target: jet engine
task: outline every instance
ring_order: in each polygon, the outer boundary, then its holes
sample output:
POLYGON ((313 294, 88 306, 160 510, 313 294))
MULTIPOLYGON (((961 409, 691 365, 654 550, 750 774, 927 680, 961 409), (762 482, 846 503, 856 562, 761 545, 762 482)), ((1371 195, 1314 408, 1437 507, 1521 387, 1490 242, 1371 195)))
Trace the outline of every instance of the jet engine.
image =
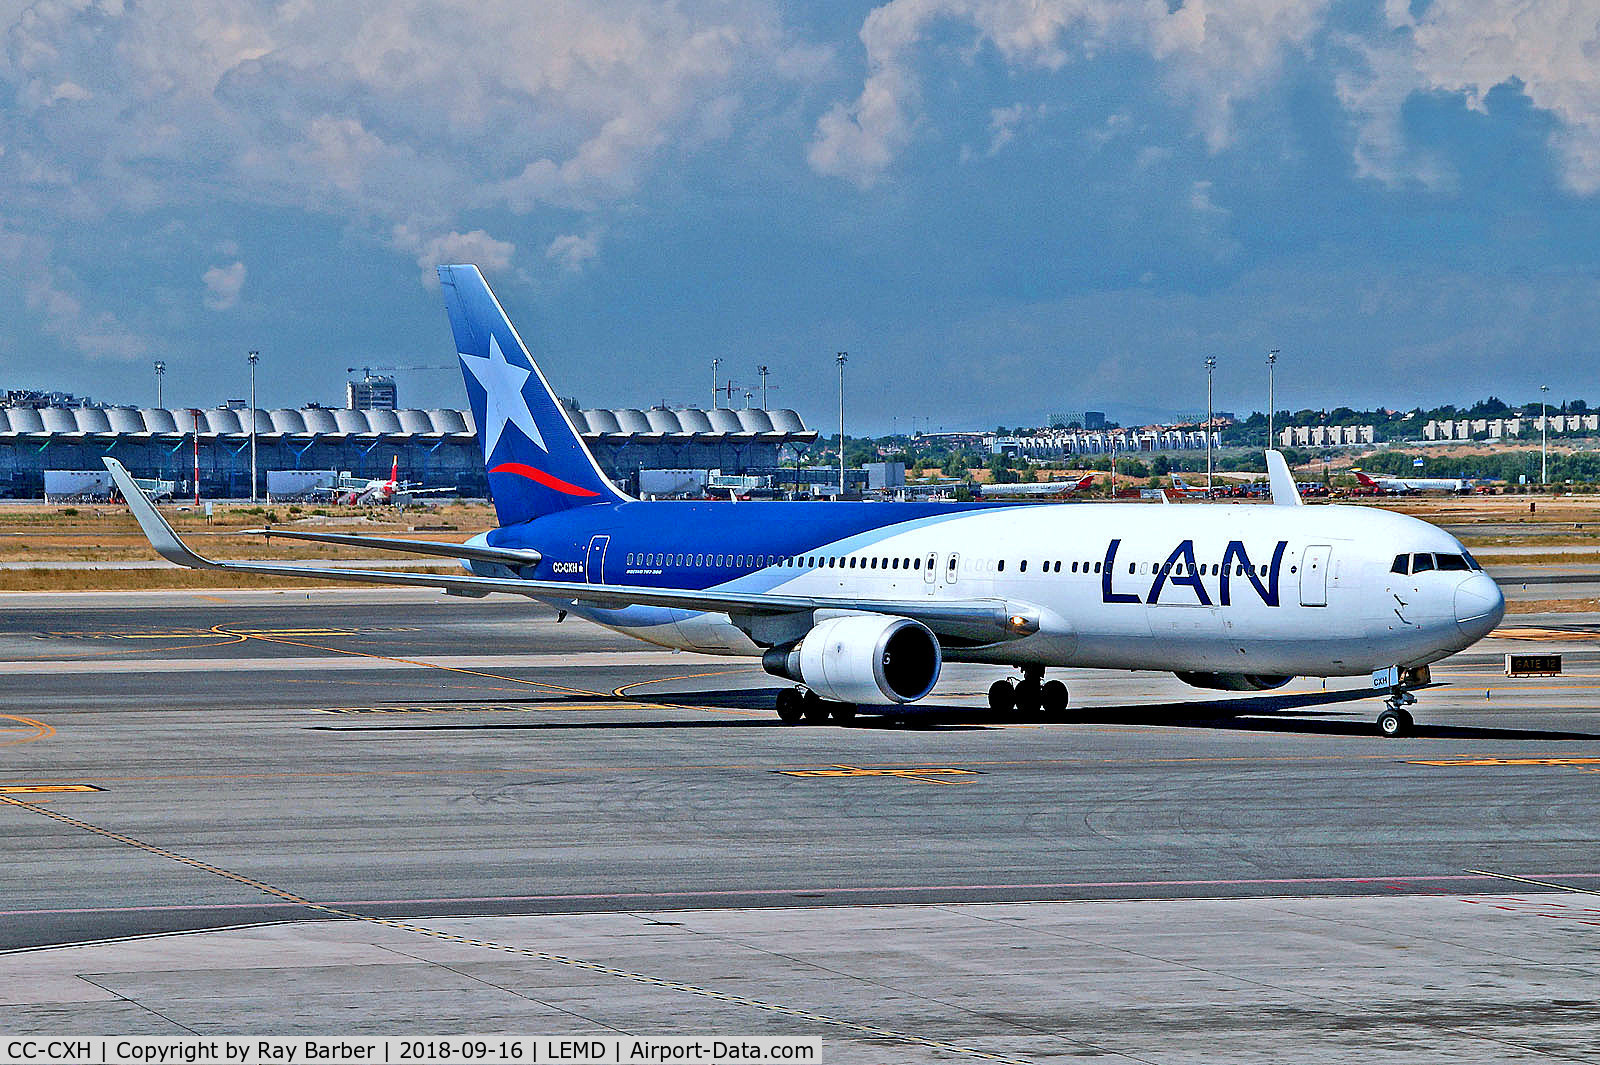
POLYGON ((912 619, 875 614, 861 614, 829 618, 817 624, 793 648, 774 648, 763 655, 763 667, 767 672, 803 683, 823 699, 845 703, 875 705, 913 702, 926 696, 935 687, 943 660, 937 639, 927 627, 912 619))
POLYGON ((1198 688, 1243 692, 1269 690, 1284 686, 1292 680, 1294 676, 1231 673, 1191 672, 1180 671, 1174 674, 1183 682, 1198 688))

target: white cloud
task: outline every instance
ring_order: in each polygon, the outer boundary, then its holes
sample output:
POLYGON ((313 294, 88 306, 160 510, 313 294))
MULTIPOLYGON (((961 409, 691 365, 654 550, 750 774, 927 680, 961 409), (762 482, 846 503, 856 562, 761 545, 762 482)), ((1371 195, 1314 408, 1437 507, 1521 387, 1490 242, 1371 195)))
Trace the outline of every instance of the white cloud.
POLYGON ((1547 0, 1510 6, 1496 0, 1460 0, 1431 5, 1411 31, 1417 88, 1461 93, 1472 108, 1483 109, 1485 95, 1498 85, 1517 84, 1534 106, 1548 112, 1560 123, 1551 140, 1567 186, 1583 196, 1600 192, 1600 11, 1591 0, 1547 0))
POLYGON ((107 312, 89 312, 76 292, 81 287, 72 272, 53 263, 48 243, 38 236, 27 233, 12 219, 0 216, 0 263, 9 275, 21 278, 24 306, 39 318, 41 330, 73 350, 95 359, 128 359, 142 355, 151 348, 147 339, 107 312))
MULTIPOLYGON (((631 211, 639 189, 682 153, 734 137, 790 103, 779 95, 825 68, 826 53, 797 41, 784 29, 776 0, 452 0, 376 0, 364 4, 262 3, 255 0, 0 0, 0 205, 49 269, 26 301, 39 326, 79 349, 123 356, 145 342, 93 306, 98 296, 69 277, 63 231, 126 223, 149 211, 193 212, 197 203, 307 212, 361 234, 377 233, 423 266, 423 283, 432 286, 437 261, 467 259, 494 271, 508 269, 516 246, 485 231, 505 224, 504 212, 557 214, 535 226, 548 235, 577 223, 596 230, 612 211, 631 211)), ((235 305, 233 253, 211 251, 205 300, 215 310, 235 305)), ((585 254, 575 246, 562 261, 577 264, 585 254)))
MULTIPOLYGON (((1188 107, 1208 149, 1218 153, 1234 144, 1239 106, 1278 90, 1291 57, 1314 54, 1326 35, 1331 0, 1188 0, 1169 10, 1168 3, 1107 0, 891 0, 869 13, 860 30, 867 75, 855 100, 835 103, 818 120, 807 156, 814 171, 867 188, 883 179, 923 122, 919 68, 935 51, 939 32, 953 27, 973 36, 968 56, 989 47, 1009 69, 1052 69, 1112 46, 1142 50, 1156 61, 1165 90, 1188 107)), ((1558 121, 1550 143, 1565 184, 1580 196, 1600 193, 1600 11, 1592 0, 1555 0, 1509 5, 1502 0, 1466 0, 1431 4, 1416 18, 1406 0, 1384 0, 1388 31, 1360 38, 1341 33, 1332 38, 1355 62, 1335 75, 1334 90, 1356 124, 1354 161, 1358 174, 1393 184, 1413 180, 1431 188, 1449 188, 1454 176, 1436 157, 1407 143, 1400 113, 1415 92, 1452 92, 1480 110, 1490 89, 1511 84, 1558 121)), ((1003 146, 1014 127, 995 126, 990 150, 1003 146)))
POLYGON ((392 237, 396 246, 414 253, 418 265, 422 268, 421 279, 425 287, 438 286, 436 267, 440 265, 472 263, 485 272, 492 273, 509 269, 515 252, 515 244, 495 238, 481 229, 464 232, 453 232, 432 236, 424 236, 417 230, 405 225, 394 227, 392 237))
POLYGON ((68 287, 76 287, 75 280, 67 271, 45 267, 37 271, 24 285, 25 306, 42 318, 44 331, 80 353, 98 359, 128 360, 144 355, 150 346, 147 340, 127 327, 109 312, 86 311, 81 301, 68 287))
POLYGON ((815 137, 807 152, 808 163, 820 174, 845 178, 863 188, 870 187, 880 179, 895 157, 911 140, 911 124, 905 109, 917 94, 914 83, 907 73, 890 67, 870 75, 854 105, 836 103, 818 120, 815 137))
POLYGON ((1230 211, 1216 204, 1211 197, 1213 182, 1206 180, 1192 182, 1189 201, 1192 210, 1198 215, 1227 217, 1230 211))
POLYGON ((565 271, 571 273, 580 272, 586 264, 598 255, 599 248, 597 235, 591 234, 583 236, 569 234, 556 237, 546 249, 546 259, 556 263, 565 271))
POLYGON ((1227 148, 1234 139, 1234 114, 1239 103, 1263 93, 1278 82, 1289 54, 1304 50, 1324 24, 1332 0, 1192 0, 1171 13, 1159 14, 1149 23, 1151 53, 1163 63, 1167 86, 1191 106, 1208 147, 1214 152, 1227 148))
POLYGON ((214 311, 228 310, 237 305, 246 277, 246 266, 241 260, 225 266, 214 266, 206 270, 202 277, 206 290, 204 305, 214 311))
POLYGON ((1470 0, 1429 6, 1418 20, 1400 0, 1388 0, 1385 13, 1392 33, 1379 43, 1345 36, 1340 40, 1358 60, 1358 68, 1341 72, 1335 83, 1338 97, 1355 122, 1354 158, 1358 174, 1393 185, 1415 180, 1431 188, 1451 188, 1456 176, 1436 157, 1407 142, 1403 120, 1403 106, 1416 93, 1445 93, 1457 96, 1471 109, 1484 112, 1489 91, 1504 85, 1524 94, 1534 107, 1542 109, 1558 121, 1550 140, 1558 170, 1569 189, 1583 196, 1600 192, 1600 13, 1589 0, 1553 0, 1510 8, 1496 0, 1470 0))
POLYGON ((742 109, 768 107, 772 87, 815 75, 817 51, 791 42, 772 0, 546 0, 536 5, 500 0, 442 5, 432 0, 388 0, 366 4, 255 3, 248 0, 44 0, 26 9, 0 1, 0 87, 14 90, 16 105, 0 116, 0 142, 14 149, 0 173, 0 199, 14 211, 56 215, 66 207, 87 215, 188 205, 198 189, 214 199, 306 209, 386 230, 401 224, 427 238, 455 233, 465 212, 495 208, 526 212, 553 206, 596 214, 634 194, 671 143, 734 135, 742 109), (68 186, 71 196, 50 198, 38 185, 68 186))
POLYGON ((50 92, 49 103, 56 103, 66 101, 82 101, 90 99, 92 95, 90 91, 72 81, 63 81, 55 86, 50 92))
POLYGON ((1008 107, 991 109, 988 130, 990 136, 989 143, 983 154, 987 157, 994 157, 1015 139, 1018 128, 1025 118, 1031 117, 1037 112, 1042 112, 1042 108, 1037 109, 1021 103, 1017 103, 1008 107))
POLYGON ((1078 55, 1091 56, 1112 45, 1141 48, 1160 61, 1168 90, 1193 108, 1199 129, 1213 152, 1231 144, 1235 107, 1276 80, 1289 52, 1304 48, 1323 23, 1330 0, 1191 0, 1170 12, 1164 2, 1122 3, 1115 0, 893 0, 870 12, 859 33, 866 50, 868 75, 854 103, 837 103, 819 119, 807 158, 817 172, 869 187, 882 178, 895 158, 910 143, 920 116, 920 84, 914 68, 936 27, 953 23, 975 34, 974 49, 990 46, 1010 68, 1056 70, 1078 55))

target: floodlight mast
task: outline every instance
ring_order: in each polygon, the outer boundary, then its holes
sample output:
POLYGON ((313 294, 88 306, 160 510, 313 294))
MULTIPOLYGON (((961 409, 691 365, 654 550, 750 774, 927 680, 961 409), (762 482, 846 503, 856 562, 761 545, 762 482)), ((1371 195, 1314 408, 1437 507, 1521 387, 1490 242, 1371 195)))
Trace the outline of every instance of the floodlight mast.
POLYGON ((1206 446, 1207 468, 1207 492, 1209 497, 1213 490, 1213 467, 1212 440, 1211 436, 1213 419, 1212 406, 1212 379, 1217 360, 1214 356, 1208 356, 1205 361, 1207 376, 1207 416, 1204 428, 1206 446))
POLYGON ((846 493, 846 470, 844 424, 844 371, 848 356, 847 352, 840 351, 836 353, 836 360, 839 376, 839 456, 840 472, 839 493, 841 501, 846 493))
POLYGON ((1541 433, 1541 486, 1548 484, 1547 465, 1547 427, 1548 423, 1547 408, 1547 395, 1549 388, 1548 384, 1540 384, 1541 398, 1541 417, 1540 421, 1541 433))
POLYGON ((1267 445, 1269 449, 1277 447, 1274 436, 1274 412, 1275 408, 1274 385, 1274 369, 1280 349, 1272 349, 1267 356, 1269 383, 1268 426, 1268 441, 1267 445))
POLYGON ((253 505, 257 502, 258 468, 257 461, 257 437, 256 414, 257 399, 256 386, 256 368, 259 358, 259 350, 249 350, 247 357, 249 365, 251 388, 250 413, 251 483, 250 500, 253 505))

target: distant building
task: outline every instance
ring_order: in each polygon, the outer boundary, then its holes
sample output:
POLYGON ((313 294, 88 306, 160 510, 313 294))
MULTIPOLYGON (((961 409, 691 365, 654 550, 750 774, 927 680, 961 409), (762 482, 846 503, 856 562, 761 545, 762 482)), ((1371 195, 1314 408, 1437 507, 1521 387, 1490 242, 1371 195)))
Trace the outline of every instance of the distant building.
MULTIPOLYGON (((1207 445, 1207 434, 1203 429, 1171 426, 1146 426, 1148 427, 1092 431, 1035 429, 1030 434, 988 438, 987 444, 991 453, 1031 459, 1055 460, 1077 455, 1184 450, 1204 450, 1207 445)), ((1213 431, 1210 435, 1212 447, 1221 447, 1220 433, 1213 431)))
POLYGON ((1089 431, 1103 430, 1107 424, 1106 413, 1102 411, 1085 410, 1082 428, 1089 431))
POLYGON ((352 410, 397 410, 397 389, 394 378, 390 376, 367 375, 360 381, 351 381, 346 383, 346 408, 352 410))
POLYGON ((1422 439, 1430 442, 1507 439, 1539 434, 1543 430, 1549 433, 1600 433, 1600 414, 1559 414, 1515 416, 1488 419, 1430 420, 1422 426, 1422 439))
MULTIPOLYGON (((131 407, 37 407, 27 403, 0 406, 0 497, 40 498, 46 470, 102 470, 102 456, 113 452, 135 476, 187 482, 192 476, 197 428, 201 495, 214 498, 249 497, 249 442, 253 415, 260 470, 337 469, 368 477, 384 476, 397 456, 402 476, 428 487, 452 487, 465 495, 486 496, 488 489, 482 454, 470 412, 450 409, 416 410, 305 408, 249 411, 222 407, 204 410, 131 407)), ((641 468, 717 469, 736 474, 779 466, 779 449, 813 443, 817 437, 793 411, 668 409, 569 409, 568 415, 605 472, 624 488, 634 491, 641 468)))
POLYGON ((1319 447, 1369 445, 1376 442, 1376 428, 1373 424, 1352 426, 1287 426, 1278 433, 1280 447, 1319 447))
POLYGON ((78 397, 71 393, 56 391, 22 389, 6 391, 3 396, 3 404, 8 407, 28 407, 39 409, 50 407, 71 408, 87 408, 96 406, 89 397, 78 397))
POLYGON ((905 466, 903 462, 887 462, 866 463, 864 467, 867 475, 867 486, 869 490, 885 490, 905 486, 905 466))

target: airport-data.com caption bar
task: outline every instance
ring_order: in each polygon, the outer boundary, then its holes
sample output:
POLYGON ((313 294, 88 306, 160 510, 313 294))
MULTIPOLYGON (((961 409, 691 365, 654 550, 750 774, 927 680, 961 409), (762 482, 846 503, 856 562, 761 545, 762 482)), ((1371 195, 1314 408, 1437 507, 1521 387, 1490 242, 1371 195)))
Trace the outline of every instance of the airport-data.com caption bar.
POLYGON ((567 1065, 730 1065, 755 1062, 820 1064, 822 1040, 813 1038, 671 1036, 667 1037, 604 1036, 596 1037, 421 1036, 415 1037, 117 1037, 57 1038, 0 1036, 0 1064, 9 1065, 230 1065, 353 1065, 529 1065, 534 1062, 567 1065))

